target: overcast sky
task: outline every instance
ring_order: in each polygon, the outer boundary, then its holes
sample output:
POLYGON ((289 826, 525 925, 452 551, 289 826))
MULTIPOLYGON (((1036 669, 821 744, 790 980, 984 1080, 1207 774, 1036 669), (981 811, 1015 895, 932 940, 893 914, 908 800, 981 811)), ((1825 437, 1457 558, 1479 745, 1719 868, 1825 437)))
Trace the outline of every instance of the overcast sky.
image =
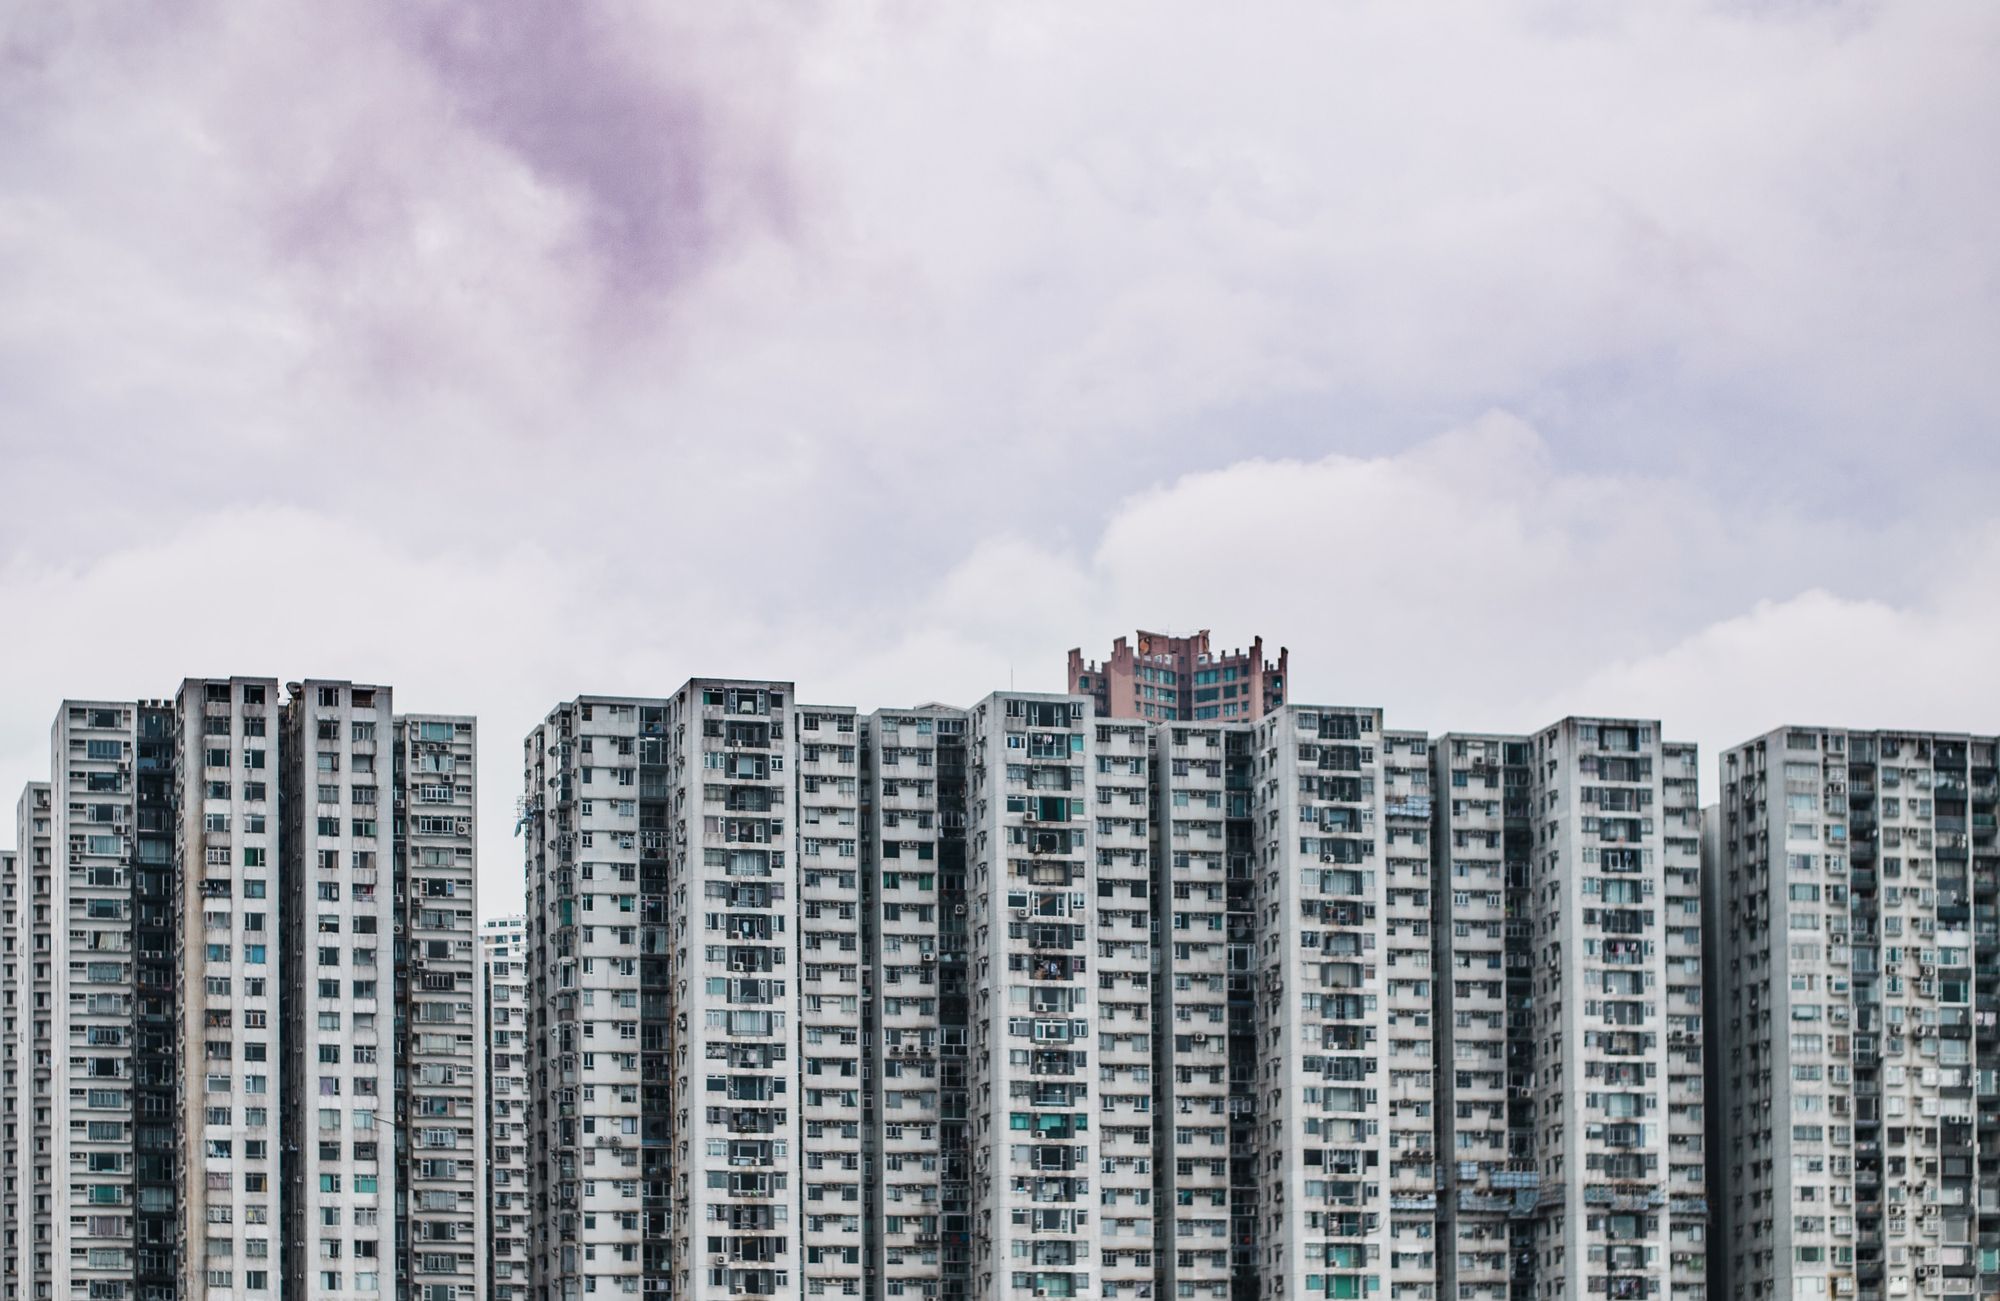
POLYGON ((1142 626, 1289 645, 1298 700, 1382 704, 1395 727, 1529 729, 1571 711, 1655 716, 1706 753, 1788 720, 2000 730, 2000 357, 2000 11, 1985 0, 1910 4, 945 5, 171 4, 12 5, 0 32, 0 830, 22 783, 46 773, 49 725, 61 697, 170 695, 184 675, 334 676, 394 683, 401 707, 480 715, 483 912, 519 903, 519 740, 556 700, 584 693, 666 694, 691 674, 790 677, 804 698, 876 706, 1062 686, 1064 652, 1142 626))

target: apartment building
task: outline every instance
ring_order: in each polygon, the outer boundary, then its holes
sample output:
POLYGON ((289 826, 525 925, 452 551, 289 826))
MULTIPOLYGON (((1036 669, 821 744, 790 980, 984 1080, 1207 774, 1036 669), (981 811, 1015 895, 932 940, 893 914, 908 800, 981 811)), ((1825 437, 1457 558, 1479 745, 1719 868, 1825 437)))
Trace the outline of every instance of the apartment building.
POLYGON ((1876 731, 1794 726, 1774 730, 1725 752, 1720 761, 1721 799, 1712 834, 1719 870, 1709 892, 1720 1140, 1721 1284, 1731 1298, 1992 1296, 2000 1292, 2000 1029, 1996 1029, 2000 931, 1995 925, 1995 825, 2000 799, 1995 737, 1956 733, 1876 731))
POLYGON ((183 1292, 258 1298, 281 1295, 281 1101, 286 1095, 285 1061, 279 1046, 282 950, 280 937, 281 697, 275 679, 187 680, 177 696, 174 902, 179 1084, 175 1093, 179 1215, 176 1245, 183 1292))
POLYGON ((1276 662, 1264 659, 1262 637, 1254 639, 1247 649, 1214 650, 1206 628, 1189 637, 1141 631, 1132 638, 1118 637, 1103 661, 1086 661, 1079 647, 1068 652, 1067 692, 1092 698, 1098 717, 1174 721, 1253 721, 1284 704, 1288 697, 1288 650, 1281 648, 1276 662))
POLYGON ((301 1010, 283 1036, 281 1108, 285 1147, 282 1231, 287 1279, 307 1295, 328 1297, 382 1290, 385 1275, 394 1280, 395 1210, 402 1198, 397 1148, 410 1139, 398 1111, 393 1031, 397 1009, 392 944, 399 925, 397 893, 383 877, 393 860, 393 806, 383 795, 393 772, 393 720, 389 688, 309 680, 290 690, 282 717, 285 880, 280 904, 284 990, 301 1010))
POLYGON ((1252 718, 1104 717, 1090 694, 997 693, 974 705, 875 710, 792 703, 790 683, 699 679, 658 700, 585 697, 554 710, 527 743, 530 1290, 537 1298, 648 1290, 676 1295, 1325 1297, 1476 1301, 1598 1296, 1701 1301, 1706 1275, 1708 1133, 1700 835, 1694 754, 1647 720, 1572 718, 1533 734, 1428 734, 1386 728, 1380 709, 1286 704, 1252 718), (658 1072, 639 1055, 667 1044, 658 1072))
POLYGON ((13 1301, 21 1295, 19 1241, 22 1159, 19 1118, 21 1080, 20 1017, 19 913, 21 908, 22 886, 19 870, 20 856, 15 848, 0 849, 0 1298, 13 1301))
POLYGON ((46 1295, 57 1297, 137 1297, 157 1301, 173 1296, 174 1182, 171 1117, 175 1068, 170 925, 172 707, 164 702, 65 701, 53 725, 48 810, 48 944, 50 1073, 49 1172, 50 1237, 46 1295))
POLYGON ((1704 1286, 1706 1221, 1699 1086, 1703 1069, 1700 997, 1700 933, 1680 925, 1687 900, 1699 900, 1699 810, 1693 805, 1694 749, 1662 742, 1657 721, 1570 717, 1532 737, 1530 799, 1534 833, 1529 875, 1533 951, 1535 1155, 1543 1178, 1537 1204, 1537 1294, 1546 1297, 1604 1294, 1614 1297, 1699 1297, 1704 1286))
POLYGON ((1707 1217, 1700 827, 1694 747, 1663 741, 1655 720, 1570 718, 1534 734, 1446 734, 1432 743, 1435 999, 1440 1036, 1437 1086, 1440 1289, 1462 1301, 1574 1295, 1699 1298, 1705 1293, 1707 1217))
POLYGON ((10 1005, 15 1035, 32 1032, 33 1072, 16 1081, 15 1106, 30 1105, 32 1116, 9 1127, 31 1137, 34 1158, 20 1185, 33 1209, 32 1248, 10 1262, 35 1297, 171 1297, 172 1132, 165 1124, 172 1091, 171 977, 166 926, 166 781, 162 758, 171 749, 172 711, 161 703, 67 701, 52 726, 51 784, 32 788, 20 811, 26 858, 33 860, 31 915, 16 914, 14 944, 38 955, 15 978, 10 1005))
MULTIPOLYGON (((1159 1122, 1155 1196, 1160 1224, 1156 1295, 1228 1298, 1256 1266, 1258 1171, 1257 1167, 1256 1082, 1254 843, 1251 801, 1254 736, 1247 724, 1175 724, 1154 729, 1152 890, 1157 901, 1158 971, 1154 1000, 1159 1122)), ((1136 1284, 1129 1295, 1148 1294, 1136 1284)))
POLYGON ((1260 1228, 1257 1273, 1261 1295, 1359 1297, 1380 1290, 1394 1263, 1390 1190, 1389 1103, 1411 1072, 1429 1073, 1428 1028, 1390 1022, 1385 921, 1388 910, 1381 717, 1376 709, 1291 706, 1260 720, 1255 729, 1252 814, 1255 821, 1258 934, 1255 955, 1259 1044, 1256 1065, 1260 1228))
POLYGON ((179 1272, 174 1250, 178 1235, 178 1173, 174 1167, 176 1098, 180 1046, 176 1016, 175 896, 174 891, 177 716, 171 701, 138 702, 135 715, 135 813, 131 867, 134 953, 133 1024, 134 1252, 133 1290, 141 1301, 164 1301, 177 1295, 179 1272))
POLYGON ((1103 1131, 1096 1120, 1101 1046, 1114 1036, 1108 1025, 1100 1039, 1088 967, 1099 950, 1089 830, 1097 774, 1087 755, 1094 728, 1091 706, 1082 698, 1009 693, 990 696, 970 710, 967 721, 967 883, 969 934, 968 1116, 972 1183, 972 1295, 984 1297, 1087 1295, 1101 1292, 1100 1228, 1092 1212, 1103 1131))
MULTIPOLYGON (((617 981, 566 1002, 563 920, 614 906, 560 897, 562 837, 591 835, 598 854, 647 845, 583 823, 585 784, 647 782, 616 770, 648 733, 675 759, 655 791, 673 806, 664 917, 674 955, 671 1223, 694 1257, 671 1286, 787 1295, 1008 1296, 1288 1295, 1434 1297, 1441 1280, 1462 1296, 1699 1293, 1705 1227, 1699 933, 1687 928, 1700 891, 1691 751, 1659 740, 1657 724, 1571 719, 1537 736, 1444 738, 1384 729, 1380 710, 1289 705, 1252 723, 1099 719, 1087 697, 1002 692, 969 709, 784 706, 788 684, 699 681, 654 703, 586 699, 558 709, 528 742, 533 905, 528 950, 551 996, 530 995, 538 1108, 535 1162, 564 1159, 560 1044, 620 1031, 563 1013, 618 998, 617 981), (796 1123, 796 1178, 766 1178, 785 1158, 770 1136, 796 1123), (686 1100, 699 1086, 730 1101, 693 1118, 686 1100), (692 936, 720 926, 729 943, 694 952, 692 936), (792 1017, 790 1032, 762 1034, 769 1008, 792 1017), (1562 1008, 1621 1027, 1565 1026, 1562 1008), (725 1130, 704 1144, 681 1138, 703 1122, 725 1130), (702 770, 700 837, 687 809, 702 770), (731 1065, 694 1081, 693 1060, 731 1065), (699 1210, 696 1188, 727 1190, 699 1210)), ((659 1286, 659 1273, 601 1268, 646 1247, 604 1208, 567 1252, 553 1235, 531 1245, 532 1268, 557 1291, 659 1286)), ((557 1181, 542 1221, 557 1233, 566 1195, 557 1181)))
POLYGON ((52 1084, 58 1119, 51 1124, 52 1224, 50 1287, 53 1297, 120 1295, 130 1284, 135 1268, 136 1155, 134 1139, 136 941, 133 890, 137 705, 130 703, 69 701, 60 709, 52 731, 51 843, 62 855, 51 867, 52 960, 51 964, 52 1084))
MULTIPOLYGON (((862 944, 866 905, 858 879, 862 812, 860 720, 851 708, 811 706, 799 709, 791 807, 797 824, 797 955, 790 972, 798 988, 798 1107, 801 1136, 800 1239, 807 1290, 842 1296, 860 1294, 871 1238, 882 1231, 869 1215, 864 1164, 869 1164, 866 1132, 884 1102, 871 1092, 863 1044, 875 1007, 863 1007, 869 991, 896 987, 896 997, 918 998, 918 978, 936 979, 934 970, 906 972, 901 962, 875 972, 872 982, 862 944)), ((766 963, 769 950, 753 949, 731 956, 731 975, 785 975, 784 962, 766 963)), ((908 1064, 900 1052, 893 1058, 875 1057, 874 1084, 908 1064)))
POLYGON ((1691 743, 1666 743, 1662 747, 1661 863, 1666 935, 1667 1124, 1668 1278, 1673 1301, 1707 1301, 1713 1228, 1708 1139, 1708 1016, 1706 940, 1702 923, 1706 872, 1702 857, 1704 812, 1700 802, 1698 749, 1691 743))
POLYGON ((1086 837, 1085 908, 1094 910, 1096 987, 1098 1184, 1097 1248, 1103 1297, 1132 1297, 1151 1288, 1155 1272, 1160 1207, 1155 1156, 1159 1109, 1154 1105, 1157 1038, 1153 984, 1153 890, 1151 783, 1151 728, 1142 722, 1096 719, 1090 737, 1090 796, 1079 820, 1086 837))
MULTIPOLYGON (((483 969, 476 947, 476 721, 464 715, 394 715, 390 752, 393 779, 396 931, 396 1146, 398 1154, 395 1212, 398 1293, 418 1301, 463 1301, 488 1295, 489 1236, 486 1122, 490 1121, 481 984, 483 969)), ((351 763, 366 742, 354 733, 365 720, 349 721, 351 763)))
MULTIPOLYGON (((800 1117, 814 1098, 798 1074, 796 1051, 798 975, 791 970, 800 917, 788 795, 797 756, 790 683, 696 678, 668 700, 665 786, 672 794, 667 880, 671 898, 685 901, 685 911, 669 918, 668 1036, 676 1070, 671 1076, 671 1224, 676 1294, 688 1298, 752 1294, 798 1295, 804 1259, 791 1191, 802 1183, 800 1117)), ((838 1277, 848 1274, 848 1240, 839 1245, 838 1277)))
MULTIPOLYGON (((863 1012, 870 1070, 863 1163, 875 1174, 866 1191, 871 1260, 886 1295, 966 1298, 970 1271, 970 1180, 967 1118, 968 1047, 966 1036, 968 1001, 966 870, 966 713, 959 709, 931 704, 922 708, 878 711, 862 724, 862 867, 849 864, 840 879, 859 874, 865 915, 862 936, 866 965, 878 974, 863 1012)), ((816 889, 811 853, 802 860, 808 900, 816 889)), ((809 723, 800 738, 809 762, 814 738, 809 723)), ((803 811, 810 828, 814 814, 808 804, 803 811)))
POLYGON ((1449 734, 1432 742, 1433 910, 1438 1052, 1435 1104, 1438 1118, 1438 1295, 1458 1301, 1505 1301, 1510 1295, 1532 1296, 1537 1264, 1534 1228, 1541 1179, 1535 1158, 1533 949, 1529 877, 1531 850, 1531 741, 1524 735, 1449 734))
POLYGON ((539 1297, 651 1289, 681 1295, 840 1295, 1147 1294, 1157 1252, 1148 728, 1140 721, 1094 724, 1085 700, 998 695, 971 711, 932 706, 860 716, 849 707, 794 705, 789 683, 695 679, 673 696, 647 700, 583 697, 559 707, 527 738, 523 826, 529 841, 527 960, 531 1292, 539 1297), (659 989, 672 1066, 646 1064, 648 999, 659 989), (645 1134, 669 1136, 634 1179, 645 1134), (1009 1008, 988 1032, 974 1004, 1009 1008), (671 977, 655 982, 641 974, 658 954, 671 977))
POLYGON ((537 1298, 578 1298, 587 1293, 639 1293, 642 1280, 667 1274, 668 1182, 665 1155, 671 1122, 665 1072, 666 880, 666 702, 583 697, 556 708, 526 740, 523 830, 527 839, 529 1293, 537 1298), (640 849, 641 739, 649 837, 640 849), (655 1076, 642 1077, 640 1052, 642 1025, 655 1076), (647 925, 648 953, 641 948, 642 917, 647 925))
POLYGON ((789 683, 692 680, 672 697, 645 700, 584 697, 556 709, 528 738, 525 756, 529 959, 531 1291, 542 1298, 602 1291, 665 1291, 674 1296, 798 1295, 803 1261, 793 1193, 801 1186, 801 1081, 796 1064, 799 908, 789 791, 796 764, 789 683))
POLYGON ((1389 1293, 1394 1301, 1426 1301, 1433 1296, 1436 1271, 1436 1105, 1432 911, 1432 807, 1428 737, 1422 732, 1383 731, 1380 756, 1384 889, 1382 953, 1387 1027, 1386 1187, 1390 1209, 1389 1293))
POLYGON ((16 807, 17 850, 15 866, 21 885, 15 949, 19 966, 15 986, 13 1058, 18 1062, 13 1130, 17 1155, 13 1271, 21 1297, 44 1301, 52 1296, 51 1253, 53 1235, 52 1146, 51 1127, 55 1112, 52 1039, 54 939, 52 889, 52 789, 47 782, 28 783, 16 807))
POLYGON ((528 1294, 528 1234, 526 928, 525 917, 511 916, 484 920, 480 928, 484 1022, 486 1029, 485 1090, 488 1101, 487 1168, 488 1295, 492 1301, 524 1301, 528 1294))
MULTIPOLYGON (((409 874, 391 829, 399 792, 388 689, 333 682, 293 684, 286 700, 272 678, 188 680, 173 701, 65 701, 52 727, 51 782, 30 787, 20 806, 6 1051, 15 1064, 8 1131, 15 1137, 10 1265, 18 1296, 46 1298, 356 1296, 393 1290, 428 1301, 474 1301, 485 1289, 476 1277, 483 1133, 475 1058, 470 784, 444 868, 409 874), (453 1146, 469 1151, 452 1195, 453 1230, 417 1230, 419 1244, 446 1237, 463 1245, 450 1283, 397 1270, 399 1088, 424 1084, 415 1112, 445 1108, 453 1146), (470 1077, 460 1098, 427 1072, 428 1054, 464 1061, 470 1077), (417 967, 431 958, 458 968, 448 1001, 417 967), (408 997, 399 1001, 395 983, 406 939, 417 961, 408 997), (431 876, 449 876, 452 909, 438 908, 431 876)), ((429 862, 425 827, 410 834, 410 862, 429 862)), ((469 761, 471 720, 452 723, 469 761)))

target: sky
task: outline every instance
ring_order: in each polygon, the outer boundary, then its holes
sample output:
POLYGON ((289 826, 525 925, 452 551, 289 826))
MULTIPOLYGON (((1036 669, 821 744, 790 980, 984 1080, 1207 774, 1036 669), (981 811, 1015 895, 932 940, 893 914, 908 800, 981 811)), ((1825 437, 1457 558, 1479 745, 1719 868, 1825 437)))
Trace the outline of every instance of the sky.
POLYGON ((557 701, 588 693, 666 695, 691 675, 789 678, 805 700, 881 706, 1062 686, 1065 653, 1142 627, 1290 647, 1295 700, 1383 706, 1391 727, 1528 730, 1571 712, 1657 717, 1705 755, 1788 721, 2000 731, 2000 471, 1999 8, 1979 2, 1139 4, 657 6, 568 2, 128 5, 79 0, 0 13, 0 843, 10 843, 14 793, 47 771, 48 729, 62 698, 166 697, 190 674, 392 682, 402 709, 479 715, 482 913, 519 905, 519 740, 557 701))

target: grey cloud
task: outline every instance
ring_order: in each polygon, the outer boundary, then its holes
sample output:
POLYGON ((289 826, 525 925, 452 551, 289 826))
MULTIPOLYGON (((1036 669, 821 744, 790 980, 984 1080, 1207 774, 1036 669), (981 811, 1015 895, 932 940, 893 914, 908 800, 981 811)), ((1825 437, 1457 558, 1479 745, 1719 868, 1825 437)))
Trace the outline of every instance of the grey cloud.
MULTIPOLYGON (((630 7, 183 6, 162 19, 83 5, 10 14, 0 104, 0 655, 41 693, 0 707, 0 753, 33 755, 60 693, 157 689, 158 668, 378 674, 484 715, 500 756, 558 693, 664 689, 693 671, 797 674, 808 694, 874 703, 1053 682, 1061 650, 1165 619, 1289 640, 1311 691, 1378 700, 1420 724, 1542 709, 1566 681, 1606 685, 1759 606, 1810 593, 1911 619, 1949 596, 1909 590, 1940 542, 1993 518, 2000 258, 1988 216, 2000 203, 1990 5, 1723 8, 1690 1, 1623 11, 1550 4, 1230 11, 1188 6, 836 7, 812 13, 630 7), (199 592, 265 554, 312 574, 359 542, 369 558, 364 607, 454 631, 410 639, 287 624, 232 641, 153 591, 199 592), (150 619, 145 647, 75 639, 105 609, 150 619), (1464 690, 1433 687, 1458 653, 1464 690), (336 662, 293 668, 303 644, 336 662)), ((1800 622, 1753 624, 1781 643, 1800 622)))
MULTIPOLYGON (((782 220, 794 198, 774 140, 747 139, 731 134, 742 125, 714 95, 699 64, 719 51, 688 31, 652 31, 627 8, 537 1, 498 8, 436 3, 386 6, 388 22, 437 76, 456 115, 519 155, 538 174, 580 197, 587 211, 584 256, 613 293, 638 295, 668 292, 695 270, 730 233, 728 221, 782 220)), ((786 98, 784 86, 767 81, 754 91, 774 101, 786 98)))

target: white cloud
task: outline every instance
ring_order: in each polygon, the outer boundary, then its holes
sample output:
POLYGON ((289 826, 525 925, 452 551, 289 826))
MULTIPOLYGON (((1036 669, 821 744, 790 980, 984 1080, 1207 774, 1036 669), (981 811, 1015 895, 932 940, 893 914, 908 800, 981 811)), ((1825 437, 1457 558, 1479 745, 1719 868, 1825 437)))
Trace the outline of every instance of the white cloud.
POLYGON ((26 687, 0 699, 0 792, 47 773, 47 730, 61 696, 170 696, 183 676, 240 673, 388 681, 405 710, 478 713, 482 728, 482 884, 491 910, 517 899, 521 869, 511 831, 519 738, 555 701, 586 692, 659 695, 700 674, 794 678, 804 699, 875 707, 937 699, 967 704, 995 688, 1060 690, 1064 651, 1078 643, 1092 656, 1133 627, 1208 628, 1232 646, 1259 634, 1292 647, 1295 699, 1382 704, 1398 727, 1528 730, 1569 711, 1656 716, 1709 751, 1788 720, 2000 729, 2000 692, 1981 685, 2000 645, 2000 621, 1981 600, 1976 577, 2000 557, 2000 533, 1968 536, 1960 564, 1936 565, 1929 535, 1824 529, 1782 514, 1743 520, 1716 513, 1686 481, 1564 470, 1534 429, 1497 413, 1395 455, 1245 462, 1145 490, 1118 504, 1096 539, 1078 548, 1005 533, 942 549, 954 562, 935 584, 842 607, 758 599, 757 588, 607 558, 626 534, 491 549, 422 525, 384 535, 333 514, 285 506, 218 512, 96 560, 51 566, 17 560, 0 572, 0 609, 28 611, 7 639, 7 679, 26 687), (1818 585, 1864 555, 1896 572, 1936 575, 1895 602, 1829 594, 1818 585))
POLYGON ((1671 735, 1701 743, 1706 797, 1714 798, 1716 761, 1721 750, 1786 724, 2000 733, 2000 692, 1990 668, 2000 657, 2000 616, 1985 599, 1977 573, 2000 558, 2000 549, 1986 539, 1964 568, 1953 566, 1908 605, 1844 598, 1823 590, 1806 591, 1789 599, 1759 602, 1753 609, 1704 628, 1659 653, 1605 666, 1577 685, 1550 693, 1542 714, 1574 713, 1590 700, 1617 702, 1620 712, 1663 718, 1671 735))
MULTIPOLYGON (((1661 717, 1672 735, 1700 741, 1707 755, 1787 721, 2000 730, 2000 691, 1980 668, 2000 654, 2000 617, 1982 597, 1981 575, 2000 559, 2000 530, 1974 526, 1958 537, 1951 564, 1937 564, 1934 532, 1828 524, 1778 509, 1732 517, 1684 480, 1563 471, 1533 428, 1497 413, 1392 457, 1250 462, 1187 477, 1128 499, 1113 514, 1094 549, 1060 553, 1017 542, 989 543, 950 575, 930 609, 959 614, 970 646, 1040 641, 1045 687, 1059 664, 1054 650, 1080 641, 1092 656, 1135 626, 1186 631, 1205 626, 1233 647, 1258 634, 1291 647, 1294 699, 1384 705, 1396 726, 1527 731, 1571 712, 1661 717), (1872 599, 1835 586, 1843 575, 1894 587, 1895 599, 1872 599), (1010 627, 999 627, 997 593, 1015 597, 1010 627), (967 592, 986 594, 986 605, 961 606, 967 592)), ((917 646, 886 661, 917 665, 936 650, 928 627, 917 646)))
POLYGON ((1381 699, 1386 694, 1455 704, 1531 698, 1536 684, 1584 675, 1612 658, 1661 650, 1699 619, 1725 616, 1766 589, 1851 548, 1807 520, 1734 520, 1718 512, 1685 480, 1563 471, 1535 431, 1511 416, 1493 414, 1399 454, 1374 457, 1335 455, 1312 461, 1252 461, 1188 476, 1123 502, 1091 552, 1067 561, 989 545, 946 588, 1065 593, 1044 619, 1037 603, 1021 612, 1026 624, 1050 640, 1079 635, 1079 615, 1100 641, 1135 624, 1212 627, 1219 635, 1282 638, 1299 653, 1293 676, 1299 690, 1381 699), (1755 573, 1737 564, 1745 552, 1764 557, 1755 573))
MULTIPOLYGON (((1988 647, 1974 596, 1932 549, 1993 519, 1999 270, 2000 159, 1988 141, 2000 85, 1985 69, 2000 13, 1981 3, 1748 7, 1675 1, 1628 12, 1556 3, 1214 9, 1145 5, 660 12, 528 3, 502 22, 466 6, 178 7, 171 22, 83 4, 8 27, 0 123, 0 658, 19 690, 0 701, 0 784, 37 769, 57 698, 168 691, 183 672, 333 673, 394 681, 409 702, 483 715, 493 817, 511 805, 513 744, 554 699, 585 690, 664 691, 694 672, 795 675, 808 696, 873 704, 1058 684, 1062 650, 1160 622, 1288 642, 1304 694, 1379 701, 1415 726, 1529 726, 1557 706, 1684 715, 1707 742, 1699 678, 1728 664, 1731 634, 1789 647, 1824 600, 1857 644, 1988 647), (243 618, 204 604, 219 584, 284 595, 243 618)), ((1900 675, 1813 715, 1929 707, 1900 675)), ((519 869, 488 818, 487 875, 510 895, 519 869)))
MULTIPOLYGON (((1982 346, 2000 326, 1987 284, 2000 269, 1983 217, 2000 199, 2000 174, 1983 131, 2000 92, 1979 61, 2000 19, 1977 3, 1752 11, 1688 2, 1611 16, 1562 5, 1282 6, 1259 19, 1199 9, 1017 7, 989 13, 855 7, 801 21, 535 8, 513 31, 430 6, 186 10, 187 33, 124 31, 122 10, 21 34, 3 151, 0 347, 15 450, 69 468, 79 447, 126 456, 133 473, 102 488, 107 546, 133 536, 161 486, 200 507, 289 498, 371 514, 383 507, 310 469, 331 444, 392 452, 476 500, 475 526, 496 532, 596 517, 546 491, 551 465, 615 477, 635 510, 731 449, 760 455, 720 466, 725 488, 749 484, 805 447, 826 491, 792 504, 803 524, 838 530, 851 494, 952 492, 961 524, 989 532, 1024 514, 1087 539, 1108 495, 1249 456, 1389 449, 1497 405, 1535 415, 1563 457, 1694 471, 1710 482, 1783 468, 1807 491, 1845 493, 1849 458, 1879 458, 1887 488, 1921 485, 1923 458, 1881 458, 1878 439, 1992 463, 1966 436, 2000 401, 1982 346), (1068 483, 1025 494, 980 491, 1060 469, 1068 483), (1788 461, 1808 437, 1827 455, 1788 461)), ((44 547, 51 505, 26 496, 0 510, 0 540, 44 547)), ((682 544, 700 535, 686 492, 652 524, 682 544)), ((938 572, 892 534, 898 579, 938 572)))

